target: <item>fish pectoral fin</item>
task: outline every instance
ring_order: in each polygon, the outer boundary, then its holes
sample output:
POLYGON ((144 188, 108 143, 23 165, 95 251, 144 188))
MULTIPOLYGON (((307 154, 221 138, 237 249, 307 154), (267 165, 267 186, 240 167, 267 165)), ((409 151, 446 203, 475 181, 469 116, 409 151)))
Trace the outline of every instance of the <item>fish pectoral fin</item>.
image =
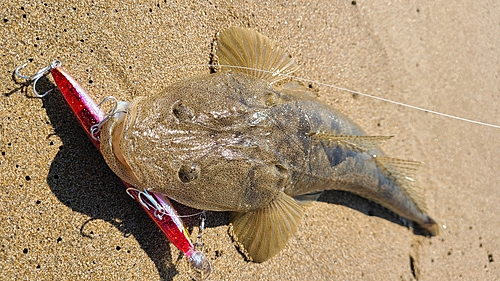
POLYGON ((348 149, 361 152, 367 151, 374 148, 379 144, 393 137, 394 136, 369 136, 347 135, 337 135, 327 132, 319 132, 311 133, 311 137, 315 137, 320 140, 325 141, 328 146, 337 146, 344 149, 348 149))
POLYGON ((286 78, 290 74, 299 68, 293 59, 285 52, 275 42, 255 31, 248 29, 237 27, 231 27, 221 32, 218 37, 215 53, 223 71, 236 71, 248 74, 257 78, 263 79, 272 84, 273 83, 286 78))
POLYGON ((232 225, 231 234, 242 252, 251 260, 255 262, 262 262, 267 260, 279 253, 285 246, 290 238, 297 230, 303 216, 303 207, 298 204, 293 198, 281 192, 276 199, 271 202, 268 206, 260 209, 244 213, 232 212, 231 217, 232 225))
POLYGON ((416 172, 419 167, 423 163, 416 161, 406 160, 394 158, 386 157, 375 157, 376 162, 382 172, 388 177, 393 179, 401 188, 406 195, 413 200, 422 213, 426 213, 425 194, 417 183, 415 179, 416 172))

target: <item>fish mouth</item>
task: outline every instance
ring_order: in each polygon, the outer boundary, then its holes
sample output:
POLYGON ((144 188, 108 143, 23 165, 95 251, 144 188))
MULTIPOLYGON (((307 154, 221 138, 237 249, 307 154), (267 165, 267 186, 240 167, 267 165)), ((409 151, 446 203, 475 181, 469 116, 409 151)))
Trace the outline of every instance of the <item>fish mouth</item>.
POLYGON ((129 105, 129 102, 119 101, 117 105, 116 110, 112 117, 115 124, 113 130, 111 140, 112 138, 112 149, 113 153, 120 163, 124 165, 128 170, 132 170, 130 166, 125 159, 120 146, 120 141, 124 128, 125 119, 129 105))
POLYGON ((123 101, 119 101, 117 105, 115 113, 114 112, 113 117, 115 124, 112 133, 112 151, 116 158, 123 166, 131 178, 137 181, 137 178, 133 172, 132 168, 126 159, 122 152, 121 143, 122 135, 123 137, 124 126, 130 103, 123 101))
POLYGON ((132 168, 126 159, 126 154, 124 154, 121 145, 121 141, 123 137, 126 122, 130 104, 128 102, 118 101, 115 109, 111 112, 108 120, 104 123, 102 132, 101 133, 102 140, 101 145, 101 151, 108 165, 121 179, 128 183, 138 187, 139 181, 132 168))

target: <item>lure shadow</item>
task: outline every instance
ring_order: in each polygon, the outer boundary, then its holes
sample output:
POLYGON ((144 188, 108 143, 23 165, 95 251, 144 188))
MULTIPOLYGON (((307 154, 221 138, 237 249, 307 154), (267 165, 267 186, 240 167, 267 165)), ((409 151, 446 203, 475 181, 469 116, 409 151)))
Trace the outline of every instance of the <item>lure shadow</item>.
MULTIPOLYGON (((180 257, 172 257, 170 253, 171 245, 161 231, 135 201, 126 194, 124 186, 117 176, 111 171, 98 151, 89 140, 59 92, 55 90, 43 98, 43 105, 57 136, 61 138, 63 145, 59 146, 59 151, 53 160, 47 178, 47 182, 55 196, 63 203, 74 211, 85 214, 92 218, 81 226, 82 239, 91 239, 96 230, 90 231, 86 230, 87 224, 94 220, 103 220, 110 223, 116 227, 126 236, 133 235, 143 249, 154 263, 162 280, 172 280, 178 272, 174 265, 180 257)), ((220 213, 208 213, 206 227, 213 227, 229 223, 227 215, 220 213)), ((199 225, 199 219, 187 219, 186 223, 189 230, 195 225, 199 225)), ((50 88, 51 84, 45 77, 38 82, 41 88, 50 88)), ((190 214, 198 212, 188 207, 179 207, 179 213, 188 212, 190 214)))

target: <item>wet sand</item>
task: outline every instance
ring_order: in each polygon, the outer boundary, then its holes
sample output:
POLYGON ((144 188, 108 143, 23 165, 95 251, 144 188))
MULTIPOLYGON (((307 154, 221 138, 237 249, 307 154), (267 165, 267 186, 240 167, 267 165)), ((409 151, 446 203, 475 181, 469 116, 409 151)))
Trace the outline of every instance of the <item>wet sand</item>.
MULTIPOLYGON (((12 71, 28 59, 32 61, 23 73, 33 73, 55 59, 61 60, 64 66, 97 101, 110 95, 125 100, 155 92, 184 77, 208 72, 208 68, 192 66, 209 63, 212 43, 217 32, 231 26, 251 27, 279 42, 302 66, 297 75, 394 100, 477 120, 499 124, 500 92, 500 5, 471 1, 458 1, 445 5, 415 1, 333 1, 306 2, 272 1, 272 3, 213 1, 195 4, 190 1, 160 1, 139 4, 135 1, 66 1, 47 1, 37 4, 2 3, 0 25, 2 62, 0 66, 0 179, 2 188, 0 199, 1 239, 0 266, 4 280, 191 280, 187 264, 137 204, 125 194, 123 186, 88 140, 56 91, 43 99, 28 98, 32 88, 14 83, 12 71)), ((499 203, 500 130, 450 119, 357 95, 312 84, 315 93, 359 123, 371 135, 395 135, 382 147, 390 156, 425 162, 417 177, 425 190, 429 211, 442 227, 440 236, 428 238, 415 234, 393 215, 375 204, 350 194, 331 192, 308 208, 300 229, 277 257, 261 264, 248 263, 235 248, 228 234, 228 216, 223 213, 209 213, 204 239, 206 253, 213 265, 211 280, 493 280, 500 278, 499 203)), ((53 88, 51 78, 39 81, 40 90, 53 88)), ((196 230, 197 220, 187 221, 196 230)))

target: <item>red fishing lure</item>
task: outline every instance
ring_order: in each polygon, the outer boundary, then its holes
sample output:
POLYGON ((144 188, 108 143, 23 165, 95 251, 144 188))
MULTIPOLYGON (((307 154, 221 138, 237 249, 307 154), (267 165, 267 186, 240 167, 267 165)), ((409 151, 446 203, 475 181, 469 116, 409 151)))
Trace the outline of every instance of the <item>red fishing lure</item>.
MULTIPOLYGON (((208 260, 201 251, 197 250, 188 236, 188 232, 179 217, 168 198, 162 194, 152 191, 147 190, 141 191, 127 183, 123 182, 127 188, 127 193, 137 201, 159 227, 167 237, 169 241, 185 254, 192 266, 200 273, 202 278, 206 278, 211 273, 211 266, 208 260)), ((101 110, 100 105, 96 103, 76 81, 62 68, 60 60, 55 60, 46 67, 31 76, 26 76, 19 73, 20 69, 24 68, 27 64, 19 66, 15 71, 15 75, 33 82, 33 92, 36 97, 43 97, 51 91, 48 91, 40 95, 36 90, 36 84, 39 78, 49 73, 51 74, 58 88, 90 139, 97 149, 100 149, 99 132, 100 125, 105 120, 107 115, 101 110)))

